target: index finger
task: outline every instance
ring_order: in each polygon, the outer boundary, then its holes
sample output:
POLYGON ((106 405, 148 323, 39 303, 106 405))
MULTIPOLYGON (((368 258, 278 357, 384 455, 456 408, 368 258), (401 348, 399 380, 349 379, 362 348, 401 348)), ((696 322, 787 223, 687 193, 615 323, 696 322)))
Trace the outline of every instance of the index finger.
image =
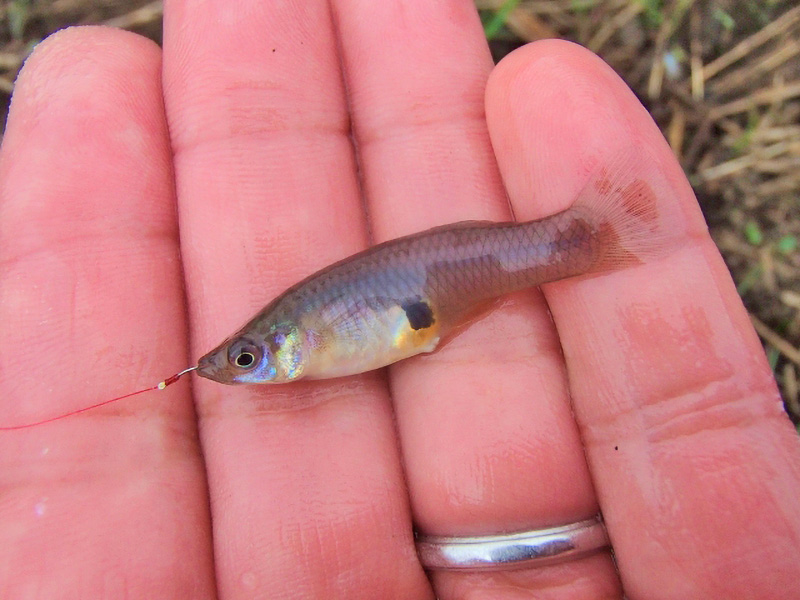
POLYGON ((669 221, 680 240, 659 261, 597 278, 551 284, 544 289, 564 349, 575 412, 627 594, 632 598, 744 597, 780 597, 797 581, 800 530, 798 441, 783 411, 762 351, 720 255, 710 239, 692 191, 652 120, 623 82, 592 54, 564 42, 541 42, 517 52, 497 67, 487 91, 487 115, 498 161, 519 219, 528 220, 564 209, 584 182, 574 180, 574 191, 553 183, 561 174, 579 172, 588 161, 607 162, 631 139, 645 149, 640 172, 655 194, 662 217, 669 221))

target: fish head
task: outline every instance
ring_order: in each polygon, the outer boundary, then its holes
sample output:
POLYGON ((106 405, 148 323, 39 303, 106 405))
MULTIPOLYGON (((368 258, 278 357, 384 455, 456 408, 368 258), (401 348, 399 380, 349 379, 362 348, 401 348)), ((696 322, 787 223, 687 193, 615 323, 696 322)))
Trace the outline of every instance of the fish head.
POLYGON ((304 347, 304 340, 300 328, 293 324, 284 322, 271 326, 264 335, 249 331, 241 332, 227 340, 199 360, 197 372, 200 376, 225 384, 285 383, 298 379, 302 376, 307 356, 304 347))

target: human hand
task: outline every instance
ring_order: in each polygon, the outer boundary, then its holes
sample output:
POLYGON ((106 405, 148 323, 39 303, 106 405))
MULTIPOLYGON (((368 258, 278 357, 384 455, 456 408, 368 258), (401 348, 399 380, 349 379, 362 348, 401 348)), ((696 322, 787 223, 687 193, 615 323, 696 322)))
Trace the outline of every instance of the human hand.
POLYGON ((782 413, 768 367, 723 263, 710 240, 689 186, 648 115, 618 78, 592 54, 563 42, 541 42, 518 51, 488 76, 492 66, 471 2, 395 4, 365 2, 305 3, 166 3, 162 76, 160 50, 131 34, 100 29, 69 30, 41 44, 21 75, 0 159, 0 396, 4 425, 34 420, 153 384, 215 345, 272 297, 307 274, 366 246, 370 228, 376 241, 463 219, 509 219, 502 177, 518 220, 548 215, 568 206, 594 166, 635 141, 649 152, 641 167, 680 243, 660 260, 634 269, 515 295, 434 354, 353 378, 267 387, 228 387, 200 380, 38 428, 1 434, 0 598, 255 598, 423 598, 614 597, 647 598, 783 598, 797 579, 800 479, 797 438, 782 413), (600 510, 604 514, 620 571, 606 552, 551 567, 489 573, 433 572, 429 583, 415 555, 411 525, 428 534, 471 535, 543 528, 589 518, 600 510), (350 132, 351 124, 369 217, 365 217, 350 132))

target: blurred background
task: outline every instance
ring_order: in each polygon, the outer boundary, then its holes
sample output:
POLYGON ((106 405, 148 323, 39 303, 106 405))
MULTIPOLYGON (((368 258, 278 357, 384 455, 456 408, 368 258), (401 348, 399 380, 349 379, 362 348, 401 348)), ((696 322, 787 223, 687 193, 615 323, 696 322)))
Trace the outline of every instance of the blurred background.
MULTIPOLYGON (((576 41, 597 53, 623 77, 657 121, 695 189, 715 241, 720 248, 765 347, 789 413, 796 425, 800 425, 799 375, 800 371, 800 134, 800 0, 475 0, 496 62, 519 45, 539 39, 556 37, 576 41)), ((53 31, 74 24, 101 24, 135 31, 161 43, 162 1, 139 0, 0 0, 0 109, 5 117, 17 72, 35 45, 53 31)))

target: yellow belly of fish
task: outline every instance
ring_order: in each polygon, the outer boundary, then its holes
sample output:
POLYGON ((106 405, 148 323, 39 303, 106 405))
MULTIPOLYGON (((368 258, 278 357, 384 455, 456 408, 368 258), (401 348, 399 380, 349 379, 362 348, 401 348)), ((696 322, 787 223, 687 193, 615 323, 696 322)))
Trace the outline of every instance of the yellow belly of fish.
POLYGON ((369 327, 362 328, 354 327, 358 335, 349 335, 346 328, 339 328, 336 332, 320 331, 308 365, 304 371, 304 378, 320 379, 344 376, 376 369, 415 355, 434 351, 440 340, 440 324, 437 318, 429 326, 414 329, 405 310, 398 305, 384 311, 379 315, 372 315, 369 327))

